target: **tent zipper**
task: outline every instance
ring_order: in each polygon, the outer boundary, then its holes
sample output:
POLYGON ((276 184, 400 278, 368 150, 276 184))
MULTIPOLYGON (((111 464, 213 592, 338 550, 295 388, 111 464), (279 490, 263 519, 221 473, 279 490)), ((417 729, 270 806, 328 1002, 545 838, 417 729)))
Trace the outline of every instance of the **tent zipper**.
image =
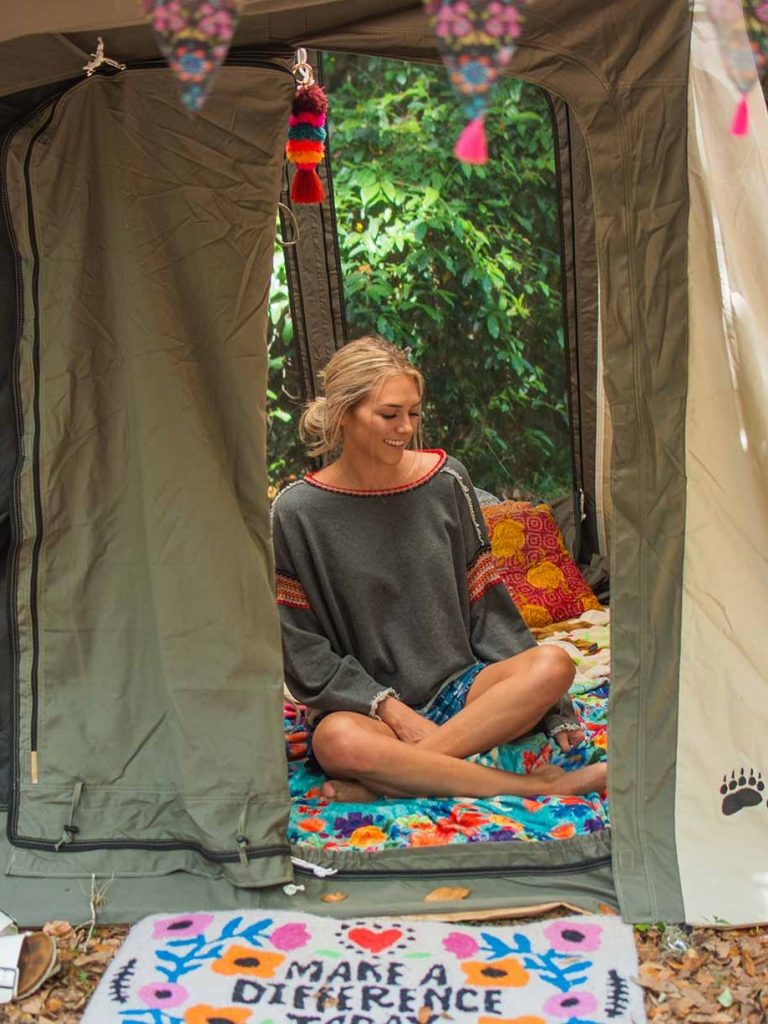
POLYGON ((40 474, 39 470, 41 422, 40 411, 40 306, 38 290, 40 271, 40 262, 32 198, 30 168, 33 150, 38 140, 51 124, 59 102, 58 98, 52 103, 49 115, 30 140, 24 162, 24 181, 26 194, 29 240, 33 263, 31 288, 32 294, 34 326, 32 348, 33 378, 33 409, 34 431, 32 447, 32 473, 35 516, 35 537, 32 550, 32 562, 30 574, 30 613, 32 632, 32 662, 30 675, 31 695, 30 728, 30 763, 31 783, 37 784, 38 778, 39 659, 38 577, 40 553, 42 542, 42 504, 40 474))
MULTIPOLYGON (((397 879, 433 877, 438 878, 446 877, 455 878, 516 875, 521 874, 571 874, 594 868, 612 865, 612 859, 609 855, 569 865, 555 866, 551 865, 516 867, 462 868, 455 866, 443 869, 393 870, 376 871, 363 869, 358 871, 340 869, 334 873, 334 878, 339 880, 360 878, 373 879, 397 879)), ((295 873, 304 876, 316 874, 315 866, 292 857, 295 873)))
MULTIPOLYGON (((39 252, 36 239, 29 170, 33 148, 39 137, 49 126, 55 114, 62 93, 51 100, 46 100, 6 136, 0 168, 3 210, 10 238, 16 250, 17 278, 16 331, 13 374, 13 399, 18 441, 22 436, 23 416, 18 387, 18 360, 23 321, 22 307, 23 297, 18 269, 18 250, 10 209, 5 170, 9 145, 17 131, 40 111, 50 104, 50 114, 28 143, 24 164, 24 179, 27 204, 28 227, 33 260, 32 286, 34 309, 33 372, 34 383, 33 414, 35 425, 33 444, 33 485, 35 514, 37 530, 32 555, 30 610, 33 639, 33 658, 31 672, 30 749, 30 778, 33 785, 38 782, 37 730, 38 704, 39 630, 36 595, 37 577, 41 539, 39 529, 41 521, 41 497, 39 476, 35 470, 39 460, 39 432, 40 422, 39 399, 39 301, 37 291, 39 276, 39 252)), ((18 490, 21 469, 19 460, 16 467, 10 513, 12 527, 11 545, 15 557, 20 531, 18 490)), ((11 560, 11 576, 8 589, 10 621, 15 623, 15 611, 12 604, 12 596, 15 592, 17 560, 14 556, 11 560)), ((11 789, 15 790, 18 780, 18 744, 11 761, 12 782, 11 789)), ((18 721, 17 678, 11 688, 12 712, 13 721, 18 721)), ((14 676, 18 665, 17 631, 13 627, 11 634, 14 651, 14 676)))
MULTIPOLYGON (((276 63, 263 55, 251 54, 247 51, 230 51, 223 65, 225 67, 237 67, 260 68, 282 72, 293 78, 293 74, 288 66, 276 63)), ((168 63, 164 57, 159 56, 132 63, 126 68, 127 72, 138 70, 156 70, 169 69, 168 63)), ((125 71, 106 72, 107 77, 115 77, 126 72, 125 71)))

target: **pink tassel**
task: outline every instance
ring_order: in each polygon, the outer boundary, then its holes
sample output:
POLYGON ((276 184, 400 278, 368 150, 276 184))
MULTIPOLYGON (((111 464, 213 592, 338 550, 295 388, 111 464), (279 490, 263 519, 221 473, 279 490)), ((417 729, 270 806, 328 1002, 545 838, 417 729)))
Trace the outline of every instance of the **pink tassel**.
POLYGON ((487 142, 484 127, 484 115, 481 115, 468 123, 457 141, 453 151, 455 156, 461 161, 472 164, 485 164, 488 160, 487 142))
POLYGON ((749 122, 749 109, 746 94, 743 94, 734 114, 731 129, 732 136, 745 136, 748 134, 749 122))

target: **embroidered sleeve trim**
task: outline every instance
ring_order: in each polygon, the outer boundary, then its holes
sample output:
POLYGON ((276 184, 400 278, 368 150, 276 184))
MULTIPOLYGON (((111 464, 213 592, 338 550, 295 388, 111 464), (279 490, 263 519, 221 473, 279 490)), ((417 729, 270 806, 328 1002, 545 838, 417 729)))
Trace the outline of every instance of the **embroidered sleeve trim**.
POLYGON ((490 551, 486 548, 481 551, 467 570, 467 581, 470 605, 474 604, 478 600, 492 587, 502 582, 497 569, 496 563, 490 551))
POLYGON ((400 699, 398 694, 393 688, 388 688, 379 692, 373 699, 370 706, 369 716, 381 721, 378 711, 379 706, 387 697, 391 696, 400 699))
POLYGON ((302 585, 296 578, 283 573, 276 572, 276 596, 277 604, 287 607, 305 610, 311 610, 311 606, 302 585))
POLYGON ((475 529, 478 539, 481 544, 485 544, 485 537, 478 520, 472 500, 469 487, 458 471, 448 466, 443 466, 442 471, 451 475, 458 483, 463 493, 468 509, 470 517, 475 529))

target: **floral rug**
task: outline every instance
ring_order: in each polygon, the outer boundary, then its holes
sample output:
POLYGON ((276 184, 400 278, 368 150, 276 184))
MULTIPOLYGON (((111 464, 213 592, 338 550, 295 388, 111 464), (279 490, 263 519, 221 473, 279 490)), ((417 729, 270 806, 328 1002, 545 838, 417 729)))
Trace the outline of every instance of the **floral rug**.
MULTIPOLYGON (((399 800, 392 798, 369 804, 330 803, 322 797, 321 788, 326 776, 311 771, 304 760, 289 762, 289 784, 292 801, 288 838, 292 844, 336 851, 350 849, 369 851, 425 846, 516 840, 524 842, 555 840, 601 831, 610 826, 607 797, 597 793, 581 796, 525 798, 399 800)), ((572 769, 606 758, 608 693, 610 668, 609 627, 605 622, 550 634, 543 642, 565 646, 576 664, 577 672, 571 693, 588 740, 566 756, 542 733, 526 737, 524 741, 499 747, 478 760, 513 772, 527 772, 549 763, 572 769)), ((286 706, 286 739, 302 734, 297 728, 294 708, 286 706)))
POLYGON ((83 1024, 413 1024, 436 1024, 445 1020, 475 1024, 639 1024, 646 1020, 641 990, 630 979, 639 972, 632 930, 617 917, 576 916, 526 925, 482 928, 396 919, 336 920, 298 913, 249 911, 150 916, 134 926, 100 983, 83 1017, 83 1024))

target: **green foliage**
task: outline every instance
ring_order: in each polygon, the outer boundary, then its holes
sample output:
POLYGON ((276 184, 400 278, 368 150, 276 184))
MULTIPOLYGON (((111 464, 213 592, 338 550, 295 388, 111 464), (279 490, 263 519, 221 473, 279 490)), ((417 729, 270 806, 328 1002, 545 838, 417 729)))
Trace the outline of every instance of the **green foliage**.
MULTIPOLYGON (((515 80, 502 84, 488 117, 490 163, 476 168, 458 163, 450 151, 464 120, 443 68, 338 55, 326 58, 326 85, 330 98, 330 143, 350 339, 374 330, 408 351, 427 379, 426 443, 447 449, 467 464, 476 484, 501 495, 519 491, 552 496, 571 489, 571 465, 565 393, 565 359, 561 319, 559 229, 551 120, 543 92, 515 80)), ((276 274, 273 300, 271 354, 276 376, 286 370, 287 300, 283 276, 276 274)), ((270 432, 270 474, 302 471, 283 427, 273 421, 270 432)))

